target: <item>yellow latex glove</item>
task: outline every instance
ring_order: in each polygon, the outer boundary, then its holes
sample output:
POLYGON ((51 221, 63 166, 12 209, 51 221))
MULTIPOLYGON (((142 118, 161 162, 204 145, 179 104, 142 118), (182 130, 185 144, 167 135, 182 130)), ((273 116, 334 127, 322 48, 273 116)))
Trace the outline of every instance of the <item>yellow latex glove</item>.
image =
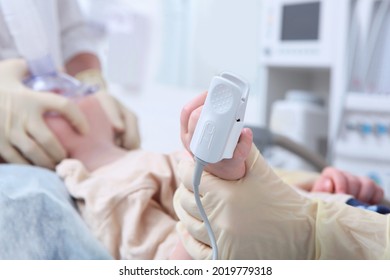
POLYGON ((108 93, 105 82, 100 70, 96 69, 88 69, 77 74, 75 78, 86 84, 99 86, 99 90, 96 95, 103 108, 110 120, 115 132, 115 141, 118 146, 131 150, 139 148, 141 143, 138 122, 136 115, 131 111, 121 104, 118 100, 108 93))
POLYGON ((66 152, 44 121, 43 115, 47 112, 55 112, 60 114, 68 120, 77 131, 84 133, 88 130, 88 124, 85 118, 74 103, 67 98, 48 92, 36 92, 26 87, 22 82, 28 72, 27 66, 24 60, 20 59, 8 59, 0 62, 0 155, 6 162, 13 163, 33 164, 49 168, 54 168, 56 163, 66 157, 66 152))
MULTIPOLYGON (((381 259, 390 257, 390 215, 383 215, 373 212, 356 208, 337 202, 328 203, 321 200, 310 199, 301 195, 279 178, 266 163, 256 148, 253 145, 250 154, 246 161, 247 173, 243 179, 236 181, 225 181, 206 172, 203 174, 200 187, 201 200, 214 232, 218 246, 220 259, 381 259)), ((178 172, 182 183, 175 194, 174 201, 175 210, 180 220, 177 226, 177 230, 186 249, 194 259, 210 259, 212 254, 210 243, 205 226, 199 214, 192 191, 192 179, 194 168, 194 162, 187 160, 180 163, 178 172)))

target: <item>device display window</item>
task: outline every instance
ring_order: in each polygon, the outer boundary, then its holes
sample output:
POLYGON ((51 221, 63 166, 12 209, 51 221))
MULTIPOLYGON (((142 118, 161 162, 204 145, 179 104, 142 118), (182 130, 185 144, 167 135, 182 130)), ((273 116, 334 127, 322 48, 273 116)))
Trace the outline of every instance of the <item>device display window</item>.
POLYGON ((320 2, 308 2, 310 3, 289 4, 283 5, 282 15, 281 38, 282 41, 297 41, 310 40, 314 41, 319 40, 320 12, 321 7, 320 2))

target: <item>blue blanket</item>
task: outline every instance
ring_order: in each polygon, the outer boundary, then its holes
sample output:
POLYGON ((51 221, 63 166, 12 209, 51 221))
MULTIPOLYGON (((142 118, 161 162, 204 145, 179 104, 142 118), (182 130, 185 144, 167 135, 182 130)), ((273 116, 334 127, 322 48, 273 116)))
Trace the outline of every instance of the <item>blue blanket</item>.
POLYGON ((111 259, 108 252, 91 233, 79 215, 63 183, 54 172, 42 168, 22 165, 0 164, 0 259, 111 259))
POLYGON ((351 206, 367 210, 376 212, 380 214, 388 214, 390 213, 390 209, 388 206, 382 205, 370 205, 353 198, 350 198, 346 203, 351 206))

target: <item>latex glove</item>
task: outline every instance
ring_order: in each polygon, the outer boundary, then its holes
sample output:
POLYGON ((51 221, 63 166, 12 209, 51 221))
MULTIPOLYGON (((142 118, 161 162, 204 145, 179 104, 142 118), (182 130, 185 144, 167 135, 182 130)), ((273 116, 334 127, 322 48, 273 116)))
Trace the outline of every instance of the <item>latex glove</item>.
POLYGON ((85 118, 74 103, 67 98, 48 92, 37 92, 25 87, 22 81, 25 77, 28 71, 25 61, 20 59, 8 59, 0 62, 0 155, 6 162, 13 163, 33 164, 49 168, 54 168, 55 164, 66 157, 66 152, 44 121, 43 116, 46 112, 55 112, 60 114, 68 120, 77 131, 84 134, 88 129, 88 124, 85 118))
MULTIPOLYGON (((304 197, 282 181, 271 169, 253 145, 250 154, 246 161, 247 173, 243 179, 236 181, 225 181, 207 173, 203 173, 200 189, 201 200, 207 214, 215 235, 218 246, 220 259, 367 259, 390 258, 389 216, 382 215, 349 206, 338 202, 328 203, 321 200, 315 200, 304 197)), ((182 182, 174 197, 174 208, 180 220, 177 227, 180 237, 186 249, 194 259, 210 259, 212 254, 210 243, 207 233, 198 211, 192 191, 192 179, 194 168, 194 161, 187 160, 180 163, 178 173, 182 182)))
POLYGON ((77 74, 75 78, 86 84, 95 85, 99 86, 99 90, 96 95, 105 112, 108 116, 114 129, 115 135, 115 143, 119 146, 130 150, 139 148, 141 143, 137 117, 135 114, 120 103, 116 98, 109 94, 103 77, 100 70, 96 69, 88 69, 77 74))

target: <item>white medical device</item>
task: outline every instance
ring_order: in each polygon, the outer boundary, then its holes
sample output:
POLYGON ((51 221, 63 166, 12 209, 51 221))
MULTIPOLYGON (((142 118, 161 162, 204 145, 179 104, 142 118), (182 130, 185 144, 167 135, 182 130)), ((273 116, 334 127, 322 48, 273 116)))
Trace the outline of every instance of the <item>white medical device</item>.
MULTIPOLYGON (((275 101, 272 106, 270 121, 270 128, 272 132, 285 136, 296 142, 305 146, 308 150, 321 156, 326 158, 327 150, 328 114, 323 99, 319 96, 311 92, 299 90, 291 90, 286 93, 285 99, 275 101)), ((281 147, 276 146, 268 149, 272 151, 272 161, 274 165, 280 168, 294 170, 316 170, 315 166, 309 163, 301 157, 281 147)))
POLYGON ((215 163, 225 159, 232 158, 234 150, 236 146, 242 129, 243 129, 245 112, 249 91, 249 84, 231 73, 224 73, 213 78, 210 85, 207 97, 190 144, 190 148, 195 158, 196 164, 193 181, 193 185, 196 203, 207 230, 213 251, 213 259, 218 259, 218 250, 214 234, 200 200, 199 189, 200 181, 204 166, 210 163, 215 163))
POLYGON ((264 0, 262 8, 261 40, 262 44, 261 57, 265 63, 286 65, 290 63, 305 66, 317 65, 328 66, 333 62, 334 37, 338 22, 334 12, 341 8, 337 6, 339 1, 315 0, 264 0))
POLYGON ((249 90, 249 85, 241 79, 229 73, 224 73, 213 78, 210 85, 207 97, 190 145, 190 149, 197 158, 207 163, 215 163, 225 158, 231 158, 244 124, 243 123, 249 90))

